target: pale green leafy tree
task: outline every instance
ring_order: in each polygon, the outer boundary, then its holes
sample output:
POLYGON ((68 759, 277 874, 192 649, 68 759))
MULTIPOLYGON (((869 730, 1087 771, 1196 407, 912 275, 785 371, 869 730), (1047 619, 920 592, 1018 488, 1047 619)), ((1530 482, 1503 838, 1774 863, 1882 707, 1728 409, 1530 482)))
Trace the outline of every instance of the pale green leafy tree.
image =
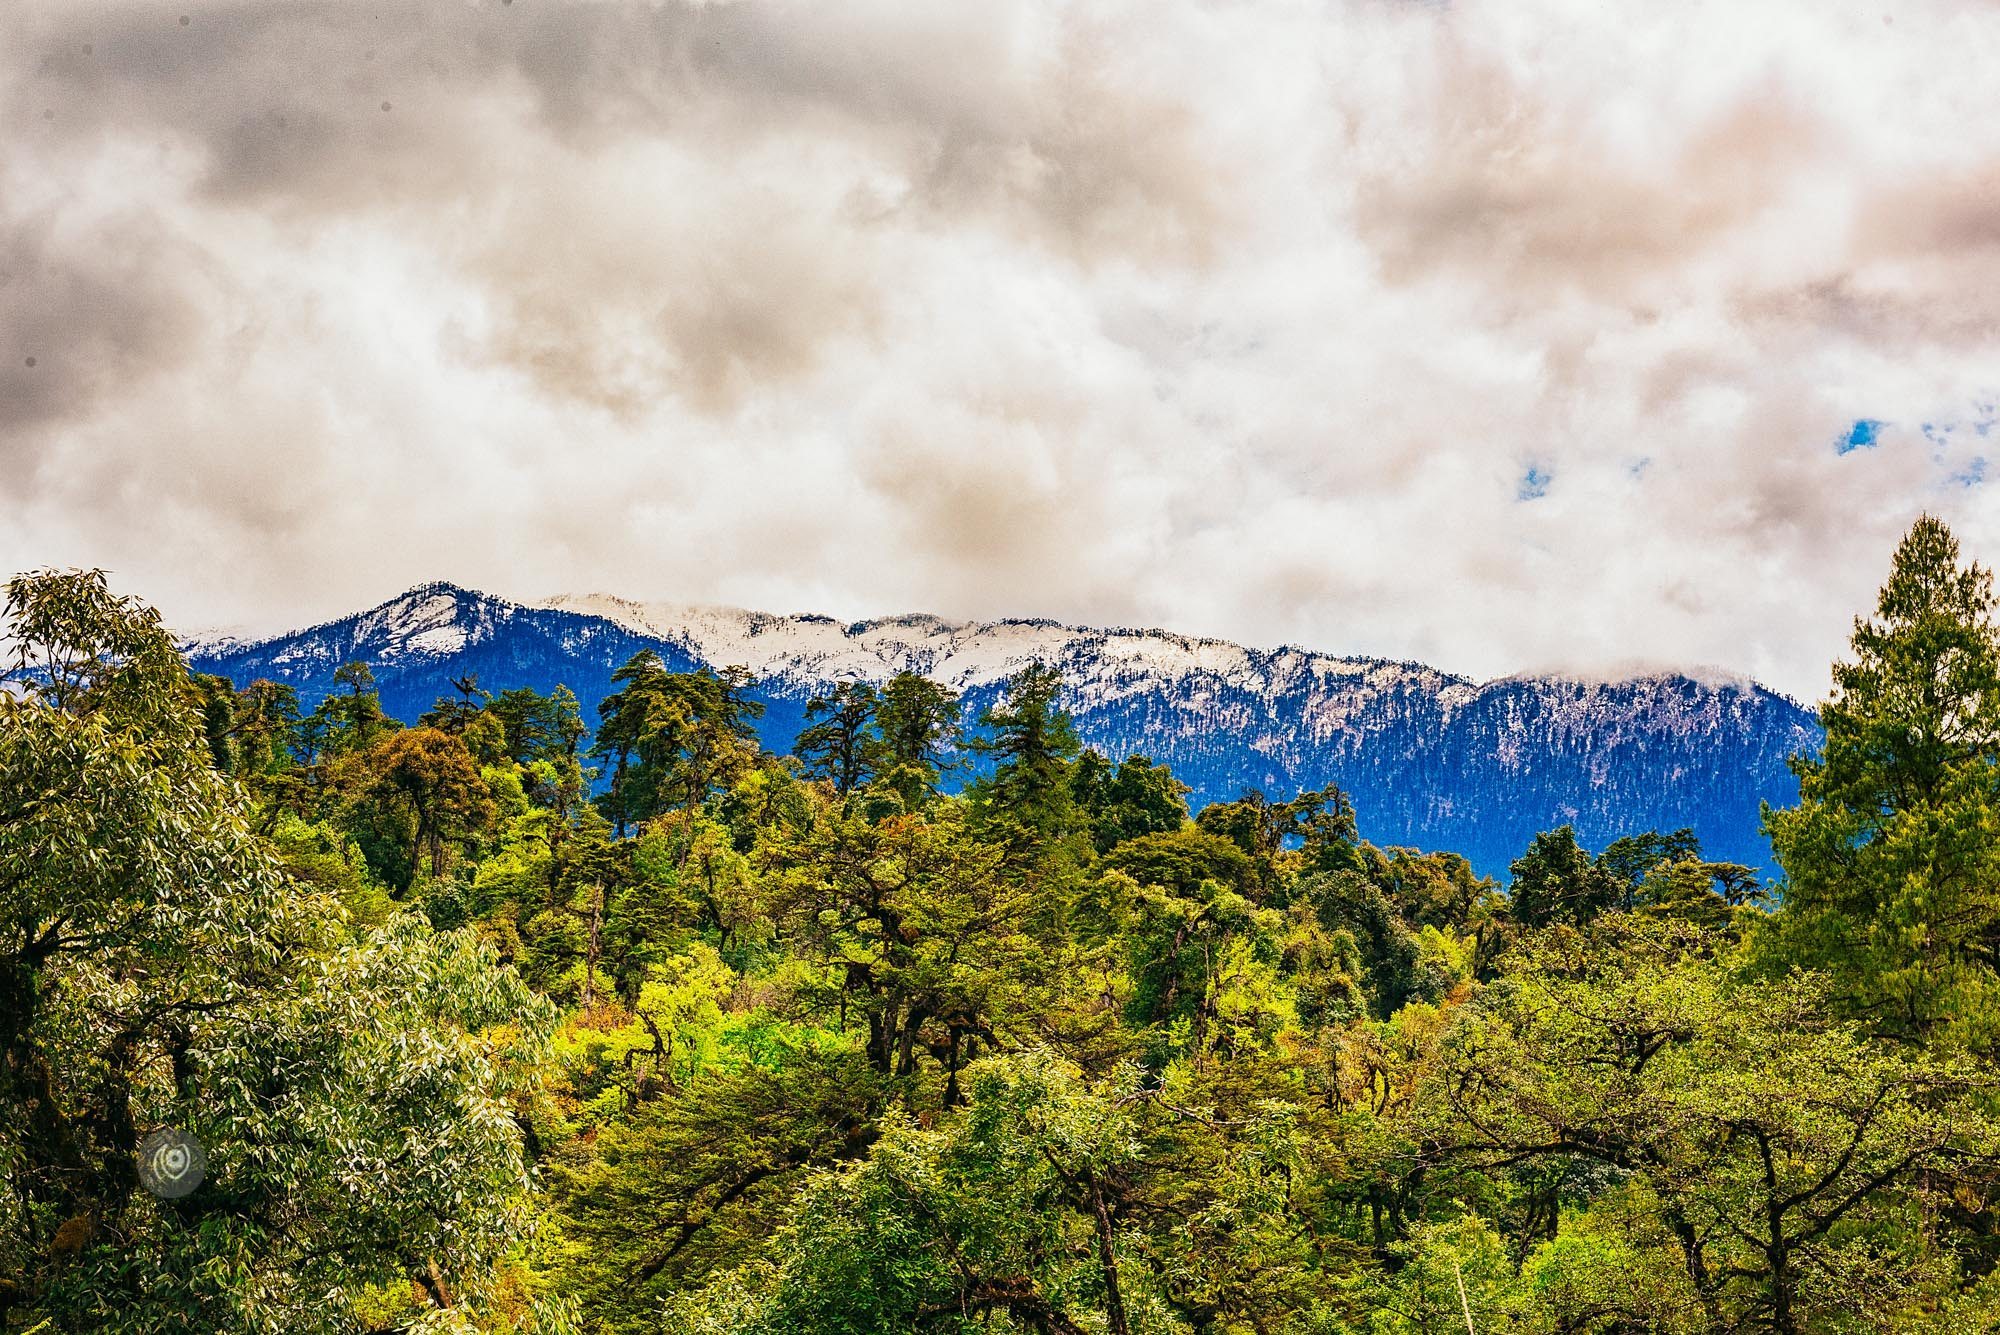
POLYGON ((1958 1260, 1934 1240, 1953 1185, 1980 1177, 1995 1162, 1996 1126, 1983 1112, 1990 1086, 1975 1067, 1885 1041, 1831 1015, 1825 981, 1806 974, 1770 984, 1740 981, 1689 929, 1649 927, 1609 943, 1558 932, 1459 1014, 1430 1085, 1439 1157, 1503 1167, 1564 1158, 1606 1165, 1674 1249, 1710 1329, 1822 1330, 1887 1328, 1953 1290, 1958 1260))
POLYGON ((1121 1335, 1186 1330, 1164 1299, 1156 1272, 1132 1262, 1113 1210, 1121 1178, 1142 1152, 1127 1105, 1089 1090, 1075 1068, 1044 1054, 982 1060, 968 1072, 971 1106, 935 1130, 893 1119, 866 1162, 818 1177, 802 1193, 789 1225, 762 1259, 667 1307, 665 1330, 678 1333, 811 1331, 852 1335, 882 1331, 968 1332, 989 1329, 1121 1335))
POLYGON ((0 696, 0 1303, 21 1326, 52 1332, 337 1332, 375 1327, 386 1289, 396 1329, 470 1320, 492 1267, 521 1242, 527 1179, 508 1095, 526 1081, 546 1013, 466 935, 433 935, 418 917, 396 917, 357 942, 333 896, 290 882, 248 823, 242 790, 215 770, 187 673, 153 612, 110 594, 100 573, 45 571, 9 583, 10 684, 0 696), (134 1153, 143 1135, 176 1128, 206 1147, 207 1179, 181 1199, 158 1199, 140 1187, 134 1153))

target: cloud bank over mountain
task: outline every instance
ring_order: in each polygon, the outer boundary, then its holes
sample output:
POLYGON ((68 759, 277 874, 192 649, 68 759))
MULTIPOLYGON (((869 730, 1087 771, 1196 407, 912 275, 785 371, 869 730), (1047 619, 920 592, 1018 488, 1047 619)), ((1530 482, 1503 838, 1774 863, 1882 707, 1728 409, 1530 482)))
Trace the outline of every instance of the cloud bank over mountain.
POLYGON ((0 80, 0 561, 106 565, 178 621, 297 625, 438 574, 523 596, 598 589, 858 617, 905 610, 1140 625, 1426 661, 1472 675, 1638 661, 1720 664, 1810 697, 1914 513, 1944 513, 1977 556, 2000 557, 2000 509, 1985 482, 2000 379, 2000 19, 1991 4, 1690 4, 1615 12, 1570 3, 909 6, 530 0, 138 4, 27 0, 9 11, 0 80))

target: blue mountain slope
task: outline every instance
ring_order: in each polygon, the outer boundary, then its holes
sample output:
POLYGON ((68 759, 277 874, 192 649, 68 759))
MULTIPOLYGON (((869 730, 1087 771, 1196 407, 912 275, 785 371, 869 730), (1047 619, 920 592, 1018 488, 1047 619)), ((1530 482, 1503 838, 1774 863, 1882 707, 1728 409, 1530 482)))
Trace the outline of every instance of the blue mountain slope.
POLYGON ((1063 669, 1069 706, 1084 740, 1114 757, 1139 751, 1170 764, 1203 804, 1255 786, 1277 795, 1334 782, 1352 794, 1363 833, 1378 843, 1460 851, 1498 877, 1536 832, 1568 821, 1592 847, 1637 830, 1694 827, 1712 856, 1763 866, 1770 852, 1758 829, 1760 803, 1796 800, 1785 758, 1820 741, 1812 714, 1791 700, 1747 682, 1710 682, 1670 673, 1602 683, 1534 676, 1478 684, 1416 664, 1326 656, 1289 648, 1266 652, 1156 631, 1076 629, 1045 622, 960 623, 910 616, 845 626, 822 617, 776 617, 718 609, 649 607, 600 598, 536 608, 437 583, 336 622, 261 641, 197 640, 187 646, 192 666, 243 682, 262 677, 296 686, 308 708, 326 694, 339 664, 359 658, 372 666, 389 713, 411 721, 468 672, 487 690, 568 684, 592 721, 616 667, 642 648, 656 649, 673 670, 744 663, 757 675, 765 744, 787 750, 811 696, 842 676, 882 679, 901 667, 924 672, 962 691, 972 714, 998 697, 1010 670, 1036 657, 1063 669))

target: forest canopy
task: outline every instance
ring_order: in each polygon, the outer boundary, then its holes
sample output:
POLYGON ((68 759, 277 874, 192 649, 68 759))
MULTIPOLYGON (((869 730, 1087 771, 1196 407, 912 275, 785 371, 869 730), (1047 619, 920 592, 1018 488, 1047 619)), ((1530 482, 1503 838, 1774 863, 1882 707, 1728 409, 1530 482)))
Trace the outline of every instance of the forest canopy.
POLYGON ((1194 811, 1166 766, 1080 744, 1055 669, 1031 662, 983 712, 919 675, 843 683, 813 704, 787 756, 762 746, 745 671, 674 672, 650 652, 626 662, 593 719, 570 693, 459 681, 418 719, 389 718, 362 662, 310 709, 287 686, 190 674, 156 615, 93 572, 33 571, 8 583, 0 725, 0 1314, 18 1331, 311 1333, 974 1332, 1319 1335, 1960 1332, 2000 1326, 2000 641, 1990 576, 1929 516, 1911 528, 1821 710, 1824 750, 1796 758, 1799 802, 1764 812, 1779 877, 1708 858, 1689 830, 1636 830, 1594 851, 1563 826, 1524 847, 1504 888, 1451 852, 1374 846, 1339 788, 1242 796, 1194 811), (202 1170, 186 1192, 161 1192, 140 1151, 166 1132, 200 1147, 202 1170))

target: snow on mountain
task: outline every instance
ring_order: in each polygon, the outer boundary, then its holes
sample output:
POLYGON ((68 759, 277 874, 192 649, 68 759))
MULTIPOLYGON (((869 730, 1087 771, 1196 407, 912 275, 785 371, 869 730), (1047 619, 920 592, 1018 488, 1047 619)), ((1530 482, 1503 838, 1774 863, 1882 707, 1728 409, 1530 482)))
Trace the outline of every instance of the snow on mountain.
POLYGON ((1034 619, 983 623, 952 621, 929 615, 907 615, 846 624, 818 615, 777 616, 731 608, 635 602, 601 594, 550 599, 545 607, 598 616, 677 645, 704 662, 743 665, 760 678, 814 684, 848 677, 881 682, 900 671, 914 671, 960 690, 1001 681, 1029 662, 1087 658, 1102 665, 1107 682, 1126 677, 1166 678, 1207 672, 1247 686, 1256 675, 1252 654, 1238 645, 1150 630, 1090 630, 1034 619))
POLYGON ((1321 654, 1290 646, 1269 651, 1158 630, 1081 628, 1034 620, 967 622, 914 614, 846 624, 831 618, 571 595, 533 606, 433 583, 352 616, 272 639, 204 638, 186 644, 193 665, 243 681, 262 676, 295 685, 308 705, 330 690, 334 668, 356 658, 373 666, 389 712, 410 721, 468 672, 486 688, 571 686, 591 716, 616 667, 640 649, 655 649, 674 670, 744 665, 759 682, 766 744, 787 750, 809 698, 839 679, 885 680, 899 670, 920 672, 964 694, 970 716, 999 697, 1008 675, 1037 659, 1063 671, 1066 702, 1085 741, 1112 756, 1141 752, 1167 762, 1194 790, 1195 803, 1233 796, 1247 785, 1279 793, 1336 781, 1353 795, 1364 833, 1380 842, 1456 849, 1497 874, 1535 832, 1568 821, 1588 843, 1650 828, 1695 827, 1713 855, 1761 866, 1769 856, 1758 829, 1760 802, 1789 803, 1797 792, 1785 758, 1819 743, 1813 716, 1795 702, 1734 675, 1648 668, 1587 678, 1541 672, 1479 683, 1415 663, 1321 654))

